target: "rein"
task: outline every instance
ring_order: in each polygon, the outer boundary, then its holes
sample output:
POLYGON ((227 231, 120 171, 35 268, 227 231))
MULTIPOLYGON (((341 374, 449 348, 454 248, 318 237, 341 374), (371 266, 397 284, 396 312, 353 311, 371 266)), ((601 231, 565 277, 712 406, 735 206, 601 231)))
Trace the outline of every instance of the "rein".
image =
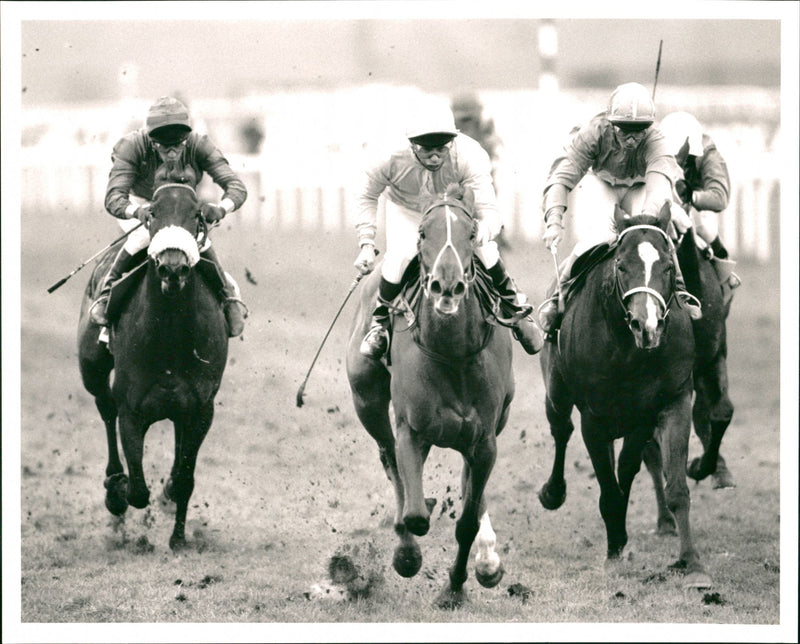
MULTIPOLYGON (((468 286, 475 278, 475 270, 472 258, 466 268, 452 241, 451 217, 456 218, 450 213, 446 211, 446 221, 447 239, 437 255, 432 267, 428 272, 420 261, 421 276, 424 287, 424 293, 426 297, 430 297, 430 291, 429 286, 436 268, 444 253, 448 248, 452 249, 455 255, 459 265, 461 274, 465 276, 465 280, 468 286)), ((468 218, 473 219, 471 214, 464 205, 458 202, 449 201, 445 199, 434 202, 424 211, 422 219, 424 220, 434 208, 442 206, 446 208, 453 207, 460 209, 468 218)))
MULTIPOLYGON (((658 291, 646 286, 641 286, 635 287, 623 292, 618 273, 614 264, 614 280, 615 292, 618 301, 627 317, 631 316, 625 304, 626 299, 636 293, 646 293, 654 297, 663 308, 664 314, 660 319, 665 320, 669 312, 669 307, 674 298, 674 283, 670 295, 668 302, 658 291)), ((617 238, 618 245, 624 235, 633 230, 641 230, 656 231, 663 236, 669 246, 670 240, 666 232, 659 227, 647 224, 637 224, 629 227, 620 232, 617 238)))

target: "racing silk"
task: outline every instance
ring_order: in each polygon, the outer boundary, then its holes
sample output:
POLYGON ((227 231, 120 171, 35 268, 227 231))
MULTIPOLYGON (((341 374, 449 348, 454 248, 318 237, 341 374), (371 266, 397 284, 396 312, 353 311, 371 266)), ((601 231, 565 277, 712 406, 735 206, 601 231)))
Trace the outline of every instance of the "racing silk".
POLYGON ((725 160, 710 137, 703 134, 703 155, 699 157, 689 155, 683 165, 684 179, 692 192, 692 205, 698 210, 706 210, 716 212, 722 212, 728 206, 730 191, 730 180, 725 160))
POLYGON ((672 187, 682 174, 673 156, 668 151, 665 138, 656 126, 649 127, 639 145, 631 150, 624 149, 616 137, 613 124, 602 113, 595 116, 588 124, 573 132, 564 154, 554 161, 544 188, 543 210, 545 214, 554 206, 567 207, 567 195, 590 170, 601 180, 613 186, 631 186, 645 182, 649 193, 645 207, 652 206, 657 210, 667 200, 671 198, 672 187), (660 175, 667 178, 668 185, 662 181, 648 180, 653 175, 660 175), (560 189, 551 190, 554 186, 564 186, 560 189))
POLYGON ((491 164, 487 154, 477 141, 463 134, 458 134, 449 145, 449 152, 440 168, 435 171, 427 170, 416 157, 410 145, 391 153, 388 158, 374 164, 367 169, 364 185, 358 197, 359 211, 356 226, 360 245, 375 242, 378 204, 379 197, 384 193, 388 200, 415 212, 420 212, 423 187, 431 194, 443 194, 449 184, 456 183, 473 191, 475 199, 475 216, 486 224, 491 240, 501 232, 502 222, 496 204, 496 199, 491 176, 491 164))
MULTIPOLYGON (((152 199, 154 188, 154 179, 156 171, 163 163, 144 128, 130 133, 118 141, 112 151, 112 163, 105 198, 105 207, 110 214, 120 219, 127 219, 126 210, 131 204, 130 195, 148 201, 152 199)), ((246 199, 247 193, 245 185, 231 168, 227 160, 206 135, 190 132, 180 160, 194 169, 198 183, 202 178, 203 172, 207 172, 214 182, 224 190, 223 199, 228 198, 234 203, 234 210, 240 208, 246 199)))

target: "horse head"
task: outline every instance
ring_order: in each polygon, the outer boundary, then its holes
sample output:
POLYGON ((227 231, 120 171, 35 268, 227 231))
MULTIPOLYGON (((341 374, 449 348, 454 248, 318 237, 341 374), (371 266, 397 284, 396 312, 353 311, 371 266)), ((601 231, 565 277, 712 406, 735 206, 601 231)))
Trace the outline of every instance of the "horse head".
POLYGON ((615 206, 615 222, 618 235, 613 267, 615 294, 624 311, 627 324, 633 334, 636 346, 641 349, 650 350, 656 349, 660 344, 675 287, 675 268, 673 264, 670 239, 667 232, 670 221, 670 207, 667 201, 657 216, 642 215, 632 216, 615 206))
POLYGON ((190 181, 171 182, 164 182, 155 189, 152 201, 153 216, 150 227, 151 242, 147 253, 154 265, 156 274, 161 283, 162 292, 168 295, 173 295, 182 290, 187 283, 192 269, 200 259, 198 240, 198 234, 202 229, 202 222, 199 216, 199 204, 196 192, 190 181))
POLYGON ((442 196, 427 195, 422 202, 422 219, 419 229, 418 248, 421 274, 426 297, 433 299, 434 310, 445 316, 455 315, 458 311, 460 302, 466 295, 473 273, 472 259, 476 241, 477 222, 472 215, 474 200, 472 193, 454 184, 449 186, 442 196))

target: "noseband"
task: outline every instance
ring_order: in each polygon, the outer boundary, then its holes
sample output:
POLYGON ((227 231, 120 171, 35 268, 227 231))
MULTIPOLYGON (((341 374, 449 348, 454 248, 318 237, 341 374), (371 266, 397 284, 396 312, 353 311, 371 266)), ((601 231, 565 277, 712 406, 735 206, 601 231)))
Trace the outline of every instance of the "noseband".
MULTIPOLYGON (((430 270, 426 272, 421 260, 420 263, 420 269, 422 273, 422 280, 424 284, 424 292, 426 297, 430 297, 430 285, 438 265, 447 249, 450 248, 455 255, 459 266, 460 274, 464 275, 465 281, 467 285, 475 279, 474 266, 471 259, 466 267, 464 262, 460 256, 452 241, 452 221, 456 218, 454 214, 446 211, 445 216, 447 237, 445 242, 436 257, 430 270)), ((457 208, 463 212, 467 217, 474 221, 471 214, 463 204, 451 201, 441 200, 433 203, 424 211, 422 219, 424 220, 433 209, 440 206, 457 208)))
MULTIPOLYGON (((669 306, 674 298, 674 284, 667 302, 658 291, 646 286, 637 286, 623 292, 615 263, 614 268, 614 279, 615 291, 617 298, 625 313, 626 319, 630 319, 630 314, 624 302, 631 296, 636 293, 646 293, 654 297, 663 308, 664 313, 659 319, 665 320, 669 312, 669 306)), ((659 227, 647 224, 640 224, 628 227, 621 231, 617 238, 617 244, 619 244, 625 234, 634 230, 649 230, 656 231, 663 236, 669 246, 670 240, 666 232, 659 227)))

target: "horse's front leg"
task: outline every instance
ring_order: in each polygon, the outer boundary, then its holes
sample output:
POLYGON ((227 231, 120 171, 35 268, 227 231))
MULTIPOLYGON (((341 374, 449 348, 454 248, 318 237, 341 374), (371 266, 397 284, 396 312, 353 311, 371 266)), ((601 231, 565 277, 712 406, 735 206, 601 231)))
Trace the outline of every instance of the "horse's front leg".
POLYGON ((142 461, 143 457, 144 437, 149 425, 149 421, 145 420, 141 415, 127 408, 119 410, 119 429, 123 450, 128 467, 129 479, 127 498, 128 504, 139 509, 147 507, 150 493, 145 480, 142 461))
POLYGON ((703 456, 692 459, 687 470, 690 477, 699 481, 712 474, 715 489, 736 487, 733 478, 723 458, 719 452, 722 439, 732 419, 734 408, 728 394, 728 383, 727 366, 725 356, 721 355, 709 366, 695 373, 696 398, 692 414, 696 433, 704 448, 703 456))
MULTIPOLYGON (((555 447, 553 463, 550 477, 542 487, 538 495, 540 502, 545 509, 556 510, 563 504, 566 498, 566 483, 564 473, 564 468, 567 445, 574 430, 574 426, 571 420, 573 405, 563 381, 553 366, 554 357, 550 354, 543 366, 546 385, 545 409, 555 447)), ((546 346, 545 351, 549 354, 550 348, 546 346)))
POLYGON ((398 414, 397 419, 397 435, 396 452, 397 464, 402 485, 405 492, 405 506, 403 514, 403 524, 413 535, 422 536, 428 532, 430 525, 430 508, 425 501, 422 482, 423 466, 429 452, 431 445, 412 430, 407 421, 398 414))
POLYGON ((688 453, 688 445, 691 428, 691 394, 690 390, 671 403, 660 413, 658 423, 661 436, 662 451, 666 478, 666 492, 667 504, 676 519, 680 538, 680 558, 672 567, 686 572, 684 588, 706 588, 711 586, 711 578, 705 571, 692 539, 689 516, 690 504, 690 496, 686 478, 686 465, 688 453))
POLYGON ((170 549, 176 550, 185 546, 185 529, 188 504, 194 488, 194 473, 199 449, 212 423, 214 410, 213 399, 203 406, 197 414, 174 421, 176 430, 176 453, 175 464, 170 480, 169 492, 176 504, 175 523, 169 542, 170 549))
POLYGON ((607 560, 611 562, 620 558, 627 542, 627 534, 625 522, 627 501, 619 485, 614 470, 614 459, 613 442, 608 439, 604 426, 596 419, 588 414, 581 414, 581 429, 583 438, 591 459, 600 489, 599 509, 605 525, 607 534, 607 560))
POLYGON ((486 587, 496 586, 502 578, 503 571, 499 558, 494 551, 494 544, 496 540, 489 521, 484 498, 484 491, 495 462, 497 454, 496 440, 493 434, 473 448, 471 454, 465 455, 462 476, 462 513, 456 523, 455 534, 458 546, 455 562, 449 571, 449 581, 436 599, 436 605, 441 608, 452 609, 461 606, 466 600, 466 593, 463 587, 468 577, 467 568, 471 548, 480 529, 484 540, 479 546, 478 559, 476 566, 476 576, 479 582, 486 587))
POLYGON ((657 505, 657 527, 656 532, 660 535, 677 535, 677 531, 674 517, 668 509, 664 489, 664 482, 661 451, 658 441, 654 438, 653 440, 649 441, 642 452, 643 460, 652 479, 657 505))

